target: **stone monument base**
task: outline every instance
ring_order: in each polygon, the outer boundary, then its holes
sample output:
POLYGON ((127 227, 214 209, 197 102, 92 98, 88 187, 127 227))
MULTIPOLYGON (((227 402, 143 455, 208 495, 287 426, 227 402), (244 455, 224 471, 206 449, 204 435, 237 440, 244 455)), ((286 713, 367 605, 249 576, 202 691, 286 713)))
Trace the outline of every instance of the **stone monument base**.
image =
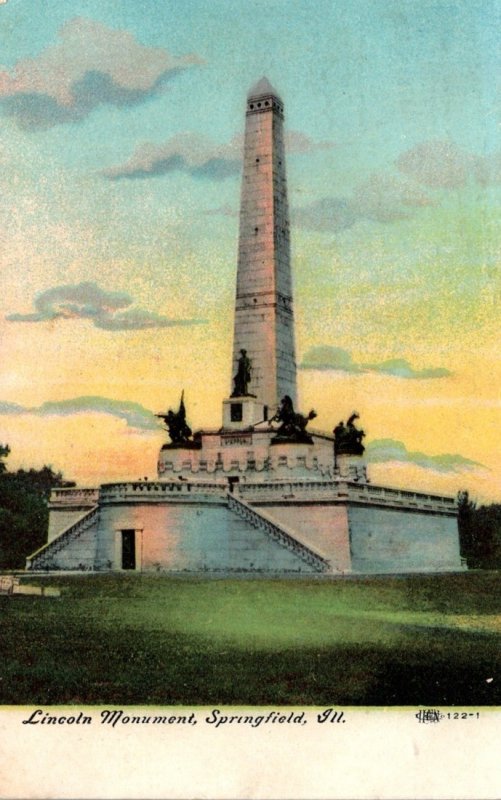
POLYGON ((282 479, 242 482, 216 477, 106 484, 83 498, 79 489, 55 489, 50 499, 50 524, 54 538, 27 559, 27 569, 34 571, 108 571, 222 574, 307 574, 329 575, 458 571, 463 568, 459 552, 455 500, 348 481, 292 477, 282 479), (88 503, 88 510, 82 514, 82 502, 88 503))

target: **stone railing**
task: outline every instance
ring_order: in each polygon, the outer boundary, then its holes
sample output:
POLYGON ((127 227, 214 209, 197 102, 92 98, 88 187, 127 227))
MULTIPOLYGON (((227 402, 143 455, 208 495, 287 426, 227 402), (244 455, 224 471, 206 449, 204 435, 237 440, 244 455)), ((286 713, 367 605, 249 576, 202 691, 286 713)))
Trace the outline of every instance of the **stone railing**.
POLYGON ((107 504, 129 502, 153 503, 174 501, 195 502, 200 501, 201 497, 208 501, 218 502, 218 497, 223 503, 227 489, 227 481, 219 483, 209 482, 177 480, 175 481, 153 481, 106 484, 102 485, 100 491, 100 503, 107 504))
POLYGON ((328 501, 336 501, 338 488, 336 483, 331 480, 316 480, 307 478, 303 480, 281 480, 265 482, 256 482, 238 483, 235 488, 236 494, 244 501, 246 500, 251 503, 293 501, 314 502, 319 500, 328 501))
POLYGON ((51 491, 49 503, 50 507, 63 506, 93 506, 97 504, 99 496, 99 488, 79 488, 56 488, 51 491))
POLYGON ((351 481, 329 480, 305 480, 287 481, 260 482, 237 483, 234 492, 244 501, 254 504, 308 502, 342 503, 347 501, 366 504, 454 515, 457 513, 457 506, 454 498, 383 487, 351 481))
POLYGON ((52 558, 71 541, 78 537, 98 520, 99 512, 99 508, 95 506, 79 518, 50 542, 44 545, 28 557, 26 561, 26 570, 50 569, 52 558))
MULTIPOLYGON (((305 478, 239 482, 234 487, 235 494, 245 502, 255 503, 294 502, 342 502, 347 500, 377 505, 455 515, 458 511, 455 498, 396 489, 346 480, 316 479, 305 478)), ((54 489, 51 494, 49 507, 54 509, 74 506, 93 507, 98 503, 137 502, 155 503, 172 500, 195 501, 203 495, 209 501, 220 502, 224 500, 228 487, 227 479, 210 481, 176 479, 172 480, 125 482, 102 485, 100 490, 93 488, 54 489)))
POLYGON ((330 562, 322 555, 311 547, 306 545, 297 539, 295 534, 273 520, 266 514, 253 508, 247 503, 228 492, 227 497, 228 507, 242 518, 249 522, 252 526, 264 532, 272 539, 299 557, 317 572, 325 572, 329 570, 330 562))
POLYGON ((455 498, 377 486, 369 484, 360 484, 352 482, 339 483, 339 495, 352 501, 395 507, 453 515, 457 515, 457 504, 455 498))

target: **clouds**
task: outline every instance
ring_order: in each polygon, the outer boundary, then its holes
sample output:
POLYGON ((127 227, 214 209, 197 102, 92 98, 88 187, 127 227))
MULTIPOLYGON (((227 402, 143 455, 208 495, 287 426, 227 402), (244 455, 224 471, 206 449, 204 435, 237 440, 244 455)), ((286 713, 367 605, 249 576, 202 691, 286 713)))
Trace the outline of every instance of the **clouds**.
POLYGON ((240 138, 235 138, 227 144, 219 146, 202 136, 187 133, 175 136, 162 144, 145 143, 138 146, 129 160, 123 164, 104 170, 102 174, 110 180, 129 179, 142 179, 166 174, 172 172, 184 172, 195 178, 205 178, 217 181, 241 173, 241 154, 242 144, 240 138))
MULTIPOLYGON (((101 174, 109 180, 132 179, 142 179, 154 177, 174 172, 183 172, 194 178, 218 181, 241 174, 242 166, 243 138, 240 134, 225 144, 219 145, 206 137, 185 132, 172 137, 163 144, 143 143, 138 146, 128 161, 105 170, 101 174)), ((306 154, 313 151, 326 149, 335 146, 330 142, 315 142, 306 135, 296 131, 290 131, 285 138, 286 149, 289 154, 306 154)))
POLYGON ((181 71, 202 63, 201 59, 193 54, 177 57, 171 55, 163 48, 142 46, 129 31, 111 29, 96 21, 83 18, 73 18, 59 30, 59 41, 35 57, 19 61, 11 71, 0 69, 0 104, 5 114, 14 118, 21 128, 30 129, 48 128, 58 124, 79 122, 101 105, 124 107, 141 103, 162 90, 166 82, 181 71))
POLYGON ((352 227, 358 220, 359 216, 349 199, 336 197, 325 197, 300 208, 293 208, 291 212, 291 220, 293 225, 302 228, 315 231, 335 233, 352 227))
POLYGON ((452 375, 450 371, 444 368, 425 368, 420 370, 413 368, 411 364, 405 359, 392 359, 376 364, 362 364, 364 370, 386 374, 401 378, 410 379, 432 379, 446 377, 452 375))
POLYGON ((350 228, 358 222, 364 220, 383 223, 388 223, 409 217, 414 213, 417 208, 433 205, 434 201, 415 184, 401 177, 383 173, 372 173, 368 179, 357 186, 349 197, 325 197, 306 206, 294 209, 292 213, 292 220, 295 225, 310 230, 335 233, 350 228))
POLYGON ((458 147, 454 142, 447 140, 432 140, 423 142, 405 152, 397 159, 396 166, 401 172, 425 186, 435 189, 457 189, 463 187, 470 179, 484 185, 490 183, 498 183, 501 178, 501 153, 495 153, 485 156, 476 155, 458 147))
POLYGON ((0 415, 16 415, 22 413, 24 413, 26 409, 22 406, 17 404, 5 402, 0 402, 0 415))
POLYGON ((497 152, 483 156, 474 154, 460 148, 452 141, 431 140, 423 142, 401 154, 394 164, 399 173, 389 172, 372 173, 368 179, 357 185, 349 196, 324 197, 306 206, 294 209, 292 213, 292 222, 303 229, 322 232, 337 233, 352 227, 358 222, 365 221, 387 224, 411 217, 421 208, 437 205, 442 201, 434 192, 440 190, 452 190, 461 188, 471 181, 483 186, 501 182, 501 153, 497 152))
POLYGON ((443 454, 431 456, 421 452, 408 451, 404 443, 400 441, 391 439, 381 439, 368 443, 366 450, 367 459, 371 463, 397 462, 407 464, 413 464, 422 468, 444 473, 455 473, 484 466, 459 454, 443 454))
POLYGON ((309 349, 304 356, 303 362, 299 365, 300 369, 310 369, 322 371, 336 370, 353 373, 358 373, 362 372, 361 367, 354 363, 350 353, 342 348, 327 346, 317 346, 309 349))
POLYGON ((79 284, 58 286, 47 290, 37 295, 34 300, 35 311, 28 313, 12 313, 5 318, 11 322, 33 323, 65 319, 90 319, 95 327, 110 331, 121 331, 201 324, 206 321, 197 319, 173 319, 139 308, 129 308, 134 301, 127 293, 106 291, 93 282, 83 282, 79 284))
POLYGON ((114 314, 119 309, 129 307, 132 303, 131 297, 125 293, 105 291, 93 283, 87 282, 74 285, 65 285, 52 288, 37 295, 34 301, 35 311, 27 314, 13 313, 6 318, 10 321, 17 322, 39 322, 58 319, 91 318, 98 322, 114 314))
POLYGON ((113 400, 108 398, 97 396, 84 396, 56 402, 45 402, 41 406, 30 408, 10 403, 0 402, 0 415, 34 415, 39 417, 52 416, 66 416, 83 413, 96 413, 109 415, 125 421, 128 427, 146 431, 158 431, 160 424, 152 412, 135 402, 113 400))
POLYGON ((360 217, 370 219, 379 222, 389 222, 409 216, 413 209, 433 205, 433 200, 417 186, 410 182, 397 176, 381 173, 372 173, 369 178, 355 189, 351 203, 360 217))
POLYGON ((362 363, 358 364, 354 362, 349 352, 341 348, 328 346, 318 346, 308 349, 300 366, 301 369, 310 369, 320 371, 340 371, 348 373, 357 374, 369 372, 386 374, 395 377, 407 379, 435 379, 450 376, 451 372, 444 368, 431 368, 415 369, 406 359, 392 359, 377 363, 362 363))
MULTIPOLYGON (((438 190, 461 188, 470 179, 482 185, 499 182, 501 173, 501 158, 498 153, 483 157, 467 153, 451 142, 428 141, 406 151, 395 162, 398 172, 374 172, 361 182, 346 196, 325 196, 305 206, 293 208, 291 212, 292 225, 303 229, 334 234, 351 228, 361 221, 388 224, 411 218, 421 209, 439 204, 442 198, 434 193, 438 190)), ((220 145, 203 136, 186 133, 174 136, 162 144, 141 143, 126 162, 104 169, 101 174, 110 181, 146 179, 177 172, 184 173, 195 179, 221 181, 241 174, 242 166, 243 138, 240 134, 227 143, 220 145)), ((286 133, 286 149, 289 155, 302 155, 334 147, 334 142, 316 141, 296 130, 286 133)), ((211 210, 212 215, 228 215, 227 207, 211 210)))

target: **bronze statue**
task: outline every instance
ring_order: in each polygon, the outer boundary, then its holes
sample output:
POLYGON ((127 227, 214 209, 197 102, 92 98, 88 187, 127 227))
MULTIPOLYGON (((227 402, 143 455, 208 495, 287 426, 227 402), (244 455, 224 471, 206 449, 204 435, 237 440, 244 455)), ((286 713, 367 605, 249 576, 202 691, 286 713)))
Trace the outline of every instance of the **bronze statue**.
POLYGON ((362 455, 365 450, 362 440, 365 436, 365 432, 356 428, 354 422, 360 416, 355 411, 349 418, 345 426, 343 420, 335 427, 333 431, 335 439, 334 446, 335 455, 362 455))
POLYGON ((186 422, 186 412, 184 402, 184 390, 182 391, 179 408, 176 413, 170 408, 166 414, 157 414, 156 416, 164 420, 172 443, 174 445, 180 445, 189 442, 193 432, 186 422))
POLYGON ((274 441, 288 441, 308 443, 312 443, 312 439, 306 432, 306 427, 309 421, 315 418, 318 414, 312 409, 307 416, 295 412, 291 397, 286 394, 282 399, 279 407, 276 413, 270 420, 282 423, 277 432, 277 436, 274 441))
POLYGON ((234 397, 248 396, 249 394, 248 389, 252 375, 252 362, 247 356, 247 352, 244 348, 240 350, 241 355, 238 361, 238 367, 236 375, 234 377, 234 388, 231 396, 234 397))

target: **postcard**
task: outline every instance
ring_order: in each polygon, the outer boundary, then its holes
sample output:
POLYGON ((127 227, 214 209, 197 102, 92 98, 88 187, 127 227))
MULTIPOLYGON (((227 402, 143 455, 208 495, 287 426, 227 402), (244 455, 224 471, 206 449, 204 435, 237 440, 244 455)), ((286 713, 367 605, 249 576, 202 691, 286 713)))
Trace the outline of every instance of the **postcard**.
POLYGON ((499 735, 501 610, 498 587, 501 564, 499 293, 499 152, 496 101, 498 7, 494 1, 440 0, 286 0, 129 0, 0 0, 1 330, 0 411, 0 599, 2 650, 0 669, 0 798, 492 798, 500 796, 495 744, 499 735))

